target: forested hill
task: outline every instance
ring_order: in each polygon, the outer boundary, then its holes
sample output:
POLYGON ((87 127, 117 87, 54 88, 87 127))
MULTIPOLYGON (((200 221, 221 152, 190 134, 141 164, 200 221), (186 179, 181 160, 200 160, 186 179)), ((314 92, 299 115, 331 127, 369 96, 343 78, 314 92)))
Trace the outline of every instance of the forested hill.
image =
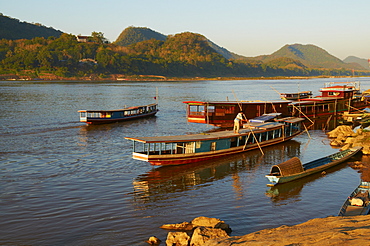
POLYGON ((359 64, 366 69, 370 69, 369 67, 370 65, 368 59, 360 58, 354 56, 350 56, 346 58, 343 61, 346 63, 355 63, 359 64))
MULTIPOLYGON (((114 43, 115 44, 122 46, 129 46, 129 45, 148 40, 153 39, 161 41, 165 41, 167 37, 166 35, 160 33, 145 27, 135 27, 131 26, 123 30, 117 39, 114 43)), ((223 56, 227 59, 239 59, 244 57, 239 55, 238 55, 229 51, 225 48, 219 46, 211 41, 207 39, 206 40, 208 43, 215 51, 223 56)), ((170 37, 174 35, 169 35, 170 37)))
POLYGON ((285 58, 290 58, 300 62, 309 68, 321 68, 338 69, 342 68, 351 69, 358 69, 363 70, 364 68, 358 64, 353 63, 349 64, 342 61, 338 58, 330 54, 325 50, 314 45, 292 44, 294 45, 286 45, 277 51, 270 55, 256 57, 256 59, 260 60, 263 62, 268 62, 275 59, 284 57, 285 58))
POLYGON ((130 76, 183 77, 256 77, 297 76, 352 76, 352 69, 356 69, 356 75, 361 76, 370 75, 370 71, 355 63, 348 64, 341 61, 324 50, 312 45, 287 45, 271 55, 248 58, 236 55, 210 41, 204 35, 188 32, 167 36, 146 28, 140 28, 130 27, 124 30, 114 43, 106 43, 103 33, 93 32, 88 42, 79 42, 75 36, 38 25, 25 23, 0 15, 1 25, 7 25, 6 29, 0 26, 0 34, 4 35, 0 39, 0 79, 16 78, 13 76, 22 76, 26 78, 41 78, 45 76, 49 79, 53 77, 65 78, 69 77, 84 78, 112 78, 130 76), (50 34, 38 34, 40 30, 53 32, 50 34), (11 26, 12 32, 5 35, 11 26))
POLYGON ((31 24, 26 22, 22 22, 16 19, 9 17, 5 16, 0 13, 0 39, 16 40, 17 39, 31 39, 37 37, 42 37, 47 38, 51 36, 55 37, 59 37, 63 32, 54 29, 50 27, 46 27, 40 24, 31 24))
MULTIPOLYGON (((74 35, 64 33, 58 38, 40 38, 13 40, 0 39, 0 73, 3 78, 14 78, 11 74, 28 78, 45 78, 50 79, 55 77, 64 78, 70 77, 81 78, 110 78, 130 76, 183 77, 256 77, 297 76, 352 76, 352 70, 344 69, 308 68, 299 61, 291 58, 278 58, 265 62, 256 60, 228 59, 216 52, 210 45, 206 37, 194 33, 186 32, 166 37, 165 41, 153 39, 138 42, 125 47, 103 42, 104 38, 101 33, 93 33, 93 39, 88 42, 79 42, 74 35)), ((356 71, 356 75, 370 75, 370 73, 363 71, 356 71)))
POLYGON ((153 39, 159 40, 161 41, 165 41, 167 37, 165 37, 167 36, 162 34, 145 27, 135 27, 131 26, 123 30, 119 36, 114 43, 121 46, 129 46, 129 45, 148 40, 153 39))

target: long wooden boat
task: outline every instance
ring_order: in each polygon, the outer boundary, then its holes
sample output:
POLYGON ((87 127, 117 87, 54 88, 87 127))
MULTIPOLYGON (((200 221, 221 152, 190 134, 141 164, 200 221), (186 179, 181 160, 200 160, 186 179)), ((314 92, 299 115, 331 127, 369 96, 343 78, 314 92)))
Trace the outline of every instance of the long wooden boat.
POLYGON ((79 110, 80 118, 80 122, 84 122, 88 124, 97 124, 112 123, 116 122, 130 120, 145 117, 153 116, 159 111, 158 106, 155 102, 154 104, 139 106, 130 107, 122 109, 110 110, 79 110))
POLYGON ((283 183, 289 182, 319 172, 321 172, 329 168, 339 164, 347 160, 356 154, 361 151, 362 147, 354 147, 349 149, 335 153, 325 157, 303 164, 298 157, 294 157, 284 162, 277 165, 273 165, 271 169, 270 174, 266 175, 266 176, 271 183, 267 186, 272 186, 283 183))
POLYGON ((298 100, 307 98, 311 98, 313 94, 312 95, 312 91, 300 91, 302 92, 292 93, 280 93, 280 95, 281 99, 288 100, 298 100))
POLYGON ((187 108, 186 112, 188 122, 195 123, 200 123, 207 124, 219 127, 232 127, 234 123, 234 120, 237 114, 241 111, 243 112, 247 119, 251 119, 267 114, 277 112, 282 114, 286 116, 290 115, 288 107, 291 101, 281 100, 275 101, 207 101, 209 102, 201 101, 186 101, 182 103, 187 104, 187 108))
POLYGON ((220 127, 232 127, 234 118, 241 110, 246 116, 249 119, 268 113, 282 113, 283 116, 304 117, 314 119, 322 117, 337 116, 346 111, 351 112, 356 112, 370 106, 370 93, 359 94, 359 84, 351 85, 334 85, 330 83, 320 89, 321 95, 316 97, 302 98, 297 101, 291 101, 287 100, 283 101, 186 101, 182 103, 187 104, 187 121, 193 123, 201 123, 208 124, 220 127))
POLYGON ((300 99, 299 101, 293 102, 288 106, 291 116, 296 116, 298 117, 304 115, 310 118, 313 118, 325 116, 338 116, 342 113, 347 111, 350 112, 356 112, 370 106, 370 95, 361 94, 360 91, 359 84, 355 83, 347 83, 344 85, 334 85, 331 83, 324 85, 326 86, 320 89, 321 95, 312 98, 300 99))
POLYGON ((339 212, 338 216, 350 216, 365 215, 369 214, 370 210, 370 182, 361 181, 361 182, 358 187, 354 190, 346 200, 342 206, 339 212))
POLYGON ((266 146, 272 145, 289 140, 302 133, 301 124, 303 118, 292 117, 277 119, 275 114, 273 117, 264 117, 265 121, 261 119, 254 121, 249 121, 238 133, 228 130, 219 131, 197 134, 174 136, 146 137, 139 138, 129 137, 125 138, 133 141, 133 158, 139 160, 150 162, 153 165, 174 165, 192 163, 220 157, 260 148, 266 146))

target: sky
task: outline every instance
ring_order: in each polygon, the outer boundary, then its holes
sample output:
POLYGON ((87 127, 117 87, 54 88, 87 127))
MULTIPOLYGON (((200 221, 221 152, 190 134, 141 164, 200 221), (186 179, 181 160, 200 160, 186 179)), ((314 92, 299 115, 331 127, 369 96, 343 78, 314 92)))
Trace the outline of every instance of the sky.
POLYGON ((89 35, 93 32, 102 32, 109 41, 114 42, 122 31, 129 26, 140 27, 146 27, 165 35, 172 35, 185 32, 199 33, 218 45, 234 53, 249 57, 271 54, 287 44, 310 44, 318 46, 340 59, 352 56, 370 59, 370 0, 364 0, 235 0, 188 0, 184 1, 172 0, 67 0, 60 1, 52 0, 14 0, 10 1, 0 0, 0 14, 31 23, 38 23, 73 35, 89 35))

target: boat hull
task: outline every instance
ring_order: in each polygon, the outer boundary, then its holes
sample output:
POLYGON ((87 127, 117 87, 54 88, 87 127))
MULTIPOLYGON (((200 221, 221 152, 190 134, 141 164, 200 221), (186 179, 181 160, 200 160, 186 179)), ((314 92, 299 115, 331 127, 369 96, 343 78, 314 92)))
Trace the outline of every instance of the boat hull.
POLYGON ((132 116, 123 117, 119 118, 104 118, 106 119, 98 118, 86 118, 86 121, 80 121, 85 123, 91 125, 99 124, 103 124, 119 122, 133 120, 135 119, 148 117, 155 116, 155 114, 159 111, 155 111, 145 114, 138 115, 132 116))
POLYGON ((242 153, 248 151, 257 149, 268 146, 273 145, 287 141, 302 133, 303 132, 298 132, 288 137, 283 137, 277 138, 267 141, 262 142, 258 144, 249 144, 245 146, 240 146, 228 149, 201 153, 184 154, 154 155, 150 155, 142 154, 134 152, 132 157, 137 160, 146 161, 156 166, 177 165, 199 162, 222 157, 235 154, 242 153))
POLYGON ((280 184, 285 183, 305 177, 316 173, 321 172, 337 165, 347 160, 355 155, 359 152, 360 152, 362 148, 358 147, 353 151, 348 154, 342 158, 328 163, 305 171, 290 175, 284 176, 266 175, 265 177, 272 183, 267 185, 269 186, 274 186, 280 184))

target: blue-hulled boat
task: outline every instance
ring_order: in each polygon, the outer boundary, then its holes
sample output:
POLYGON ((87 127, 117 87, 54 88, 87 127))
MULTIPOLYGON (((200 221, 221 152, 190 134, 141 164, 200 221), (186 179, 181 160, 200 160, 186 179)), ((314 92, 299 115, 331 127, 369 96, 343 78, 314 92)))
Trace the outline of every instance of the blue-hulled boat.
POLYGON ((84 122, 88 124, 97 124, 112 123, 116 122, 130 120, 145 117, 153 116, 159 111, 158 106, 156 103, 147 105, 130 107, 127 108, 114 110, 79 110, 80 118, 80 122, 84 122))
POLYGON ((350 216, 365 215, 369 214, 370 208, 370 182, 361 181, 360 185, 354 190, 346 200, 342 206, 339 212, 338 216, 350 216))
POLYGON ((341 151, 319 159, 304 164, 303 165, 298 157, 294 157, 284 162, 277 165, 273 165, 271 169, 270 174, 266 175, 266 176, 272 184, 268 184, 268 186, 273 186, 279 184, 288 182, 319 172, 321 172, 329 168, 339 164, 347 160, 362 150, 362 147, 357 146, 346 150, 341 151))
POLYGON ((266 115, 255 120, 251 120, 240 129, 239 133, 235 133, 231 130, 217 131, 197 134, 174 136, 144 137, 139 138, 129 137, 125 138, 133 141, 133 158, 136 159, 149 162, 153 165, 174 165, 192 163, 243 152, 283 142, 289 140, 302 133, 301 124, 303 118, 292 117, 277 119, 278 113, 271 115, 266 115))

